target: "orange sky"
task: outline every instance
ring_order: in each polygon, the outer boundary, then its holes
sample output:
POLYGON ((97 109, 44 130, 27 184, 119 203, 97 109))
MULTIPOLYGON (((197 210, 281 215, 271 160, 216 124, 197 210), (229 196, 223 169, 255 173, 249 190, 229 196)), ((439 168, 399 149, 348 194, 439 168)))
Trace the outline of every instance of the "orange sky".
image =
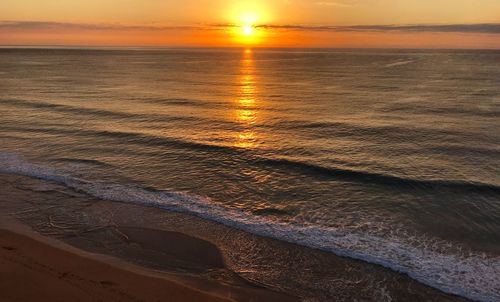
POLYGON ((400 47, 423 48, 500 48, 500 1, 496 0, 350 0, 269 0, 265 1, 191 0, 178 1, 158 0, 89 0, 85 1, 69 0, 1 0, 0 5, 0 45, 84 45, 107 46, 201 46, 229 47, 233 46, 272 47, 400 47), (247 26, 246 35, 243 26, 247 26))

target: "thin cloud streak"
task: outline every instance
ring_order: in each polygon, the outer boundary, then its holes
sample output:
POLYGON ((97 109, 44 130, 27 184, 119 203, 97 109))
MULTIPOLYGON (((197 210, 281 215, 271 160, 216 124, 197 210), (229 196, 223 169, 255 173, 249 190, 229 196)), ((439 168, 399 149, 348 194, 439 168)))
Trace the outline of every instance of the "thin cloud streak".
MULTIPOLYGON (((389 32, 430 33, 434 32, 439 33, 467 33, 490 34, 500 34, 500 23, 483 23, 479 24, 455 24, 433 25, 365 25, 339 26, 332 26, 324 25, 320 26, 298 25, 283 25, 265 24, 255 25, 256 28, 271 30, 321 31, 330 32, 389 32)), ((233 24, 217 24, 177 26, 147 25, 98 24, 74 23, 31 21, 0 21, 0 30, 78 30, 101 31, 158 31, 181 30, 221 30, 239 27, 239 25, 233 24)))
POLYGON ((111 24, 101 24, 79 23, 50 22, 38 21, 0 21, 0 29, 25 30, 77 30, 110 31, 157 31, 180 30, 199 30, 208 29, 204 26, 166 26, 144 25, 133 25, 111 24))
POLYGON ((487 24, 458 24, 436 25, 364 25, 342 26, 314 26, 292 25, 258 25, 259 28, 272 29, 300 30, 307 31, 322 31, 345 32, 415 32, 413 33, 422 32, 434 32, 477 33, 500 34, 500 23, 489 23, 487 24))

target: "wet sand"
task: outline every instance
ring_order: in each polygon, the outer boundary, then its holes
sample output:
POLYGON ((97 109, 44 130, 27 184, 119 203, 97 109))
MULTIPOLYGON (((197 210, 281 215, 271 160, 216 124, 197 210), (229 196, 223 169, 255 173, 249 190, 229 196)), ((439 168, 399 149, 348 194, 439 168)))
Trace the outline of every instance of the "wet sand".
POLYGON ((0 296, 2 301, 126 301, 234 301, 227 298, 220 297, 191 288, 174 281, 157 276, 149 276, 135 271, 123 269, 88 257, 57 248, 41 241, 1 228, 0 233, 0 296))

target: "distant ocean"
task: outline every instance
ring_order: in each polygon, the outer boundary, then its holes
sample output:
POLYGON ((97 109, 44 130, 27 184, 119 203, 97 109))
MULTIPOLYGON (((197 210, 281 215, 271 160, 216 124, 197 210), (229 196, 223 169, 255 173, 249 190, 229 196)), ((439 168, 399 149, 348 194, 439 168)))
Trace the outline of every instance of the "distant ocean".
POLYGON ((164 210, 184 212, 258 235, 273 238, 380 265, 405 274, 420 282, 446 292, 481 301, 500 301, 500 51, 388 50, 158 49, 154 50, 0 49, 0 172, 19 174, 57 182, 101 199, 152 206, 164 210))

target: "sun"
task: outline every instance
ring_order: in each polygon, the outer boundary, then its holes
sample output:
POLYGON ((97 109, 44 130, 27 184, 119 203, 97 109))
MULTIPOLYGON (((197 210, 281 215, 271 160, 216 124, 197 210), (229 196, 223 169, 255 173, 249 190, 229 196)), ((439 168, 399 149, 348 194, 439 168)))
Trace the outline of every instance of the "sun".
POLYGON ((260 44, 262 40, 263 36, 263 31, 255 23, 257 19, 256 15, 252 15, 250 19, 247 14, 245 17, 241 17, 239 24, 235 24, 233 28, 234 37, 235 41, 239 44, 252 45, 260 44))
POLYGON ((259 44, 262 38, 262 31, 257 28, 253 23, 248 22, 242 22, 240 26, 235 26, 234 31, 235 29, 235 37, 238 43, 241 44, 252 45, 259 44))
POLYGON ((270 11, 264 0, 255 0, 253 1, 231 1, 233 4, 228 8, 227 15, 227 23, 231 25, 228 32, 231 33, 233 42, 237 44, 242 44, 247 46, 258 45, 264 43, 267 35, 267 31, 266 27, 261 25, 271 22, 270 15, 270 11))
POLYGON ((243 25, 242 27, 242 31, 243 35, 248 36, 249 36, 253 35, 254 31, 254 29, 252 25, 243 25))

